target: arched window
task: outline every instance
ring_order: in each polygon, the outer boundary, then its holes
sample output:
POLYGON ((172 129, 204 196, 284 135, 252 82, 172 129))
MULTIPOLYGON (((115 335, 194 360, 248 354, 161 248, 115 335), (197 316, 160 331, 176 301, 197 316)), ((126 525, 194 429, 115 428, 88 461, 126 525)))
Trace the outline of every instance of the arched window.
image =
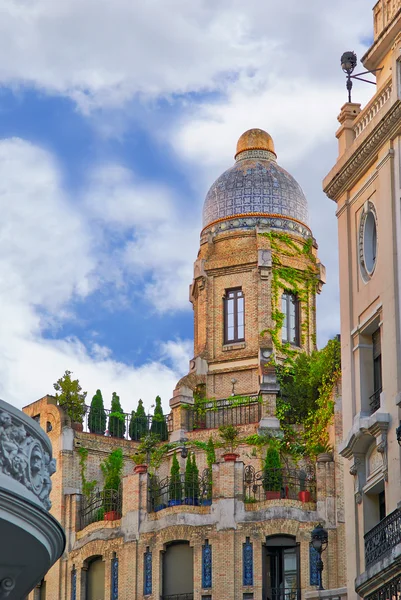
POLYGON ((226 294, 224 298, 224 343, 226 344, 244 341, 245 337, 244 306, 244 296, 241 288, 226 290, 226 294))
POLYGON ((298 346, 300 345, 299 324, 299 302, 297 296, 288 292, 284 292, 282 295, 282 301, 281 310, 284 316, 282 330, 282 341, 290 343, 298 346))

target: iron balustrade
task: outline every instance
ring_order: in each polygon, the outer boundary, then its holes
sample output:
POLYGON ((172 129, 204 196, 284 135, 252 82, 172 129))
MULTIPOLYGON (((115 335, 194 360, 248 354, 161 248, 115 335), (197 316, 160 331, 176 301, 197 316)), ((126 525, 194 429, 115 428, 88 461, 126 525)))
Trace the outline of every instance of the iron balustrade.
POLYGON ((226 399, 207 402, 200 406, 188 406, 186 410, 187 414, 186 423, 186 427, 189 432, 198 429, 213 429, 218 428, 223 425, 242 425, 255 423, 259 422, 262 416, 262 404, 258 397, 255 397, 250 397, 248 401, 233 403, 232 399, 226 399))
POLYGON ((395 600, 399 600, 401 597, 401 575, 398 575, 377 589, 372 593, 367 596, 365 596, 365 600, 388 600, 390 599, 395 600))
POLYGON ((167 441, 168 435, 172 430, 172 420, 171 415, 164 415, 162 422, 157 416, 155 420, 154 415, 133 416, 129 413, 121 413, 121 417, 120 422, 116 421, 116 413, 112 413, 111 409, 103 409, 103 411, 97 411, 86 405, 83 423, 83 431, 91 433, 124 439, 138 441, 147 434, 151 432, 158 434, 161 441, 167 441), (110 428, 110 416, 114 419, 113 427, 110 428), (112 436, 110 429, 114 432, 112 436))
POLYGON ((183 593, 185 594, 181 594, 165 595, 161 596, 161 600, 191 600, 195 599, 193 593, 183 593))
POLYGON ((277 588, 268 588, 266 595, 267 600, 301 600, 301 596, 300 589, 296 588, 285 588, 279 587, 277 588))
POLYGON ((107 489, 105 490, 95 490, 87 497, 83 495, 81 498, 80 521, 80 528, 81 530, 91 523, 106 520, 115 520, 121 518, 122 506, 122 492, 120 487, 120 490, 107 489))
POLYGON ((401 542, 401 511, 396 509, 365 534, 364 538, 365 544, 365 568, 367 568, 390 553, 393 548, 401 542))
POLYGON ((369 401, 371 414, 372 414, 377 411, 380 407, 380 395, 382 391, 381 387, 377 390, 370 396, 369 401))
POLYGON ((300 500, 304 502, 316 501, 316 483, 315 470, 312 465, 308 465, 301 469, 284 468, 256 471, 252 465, 247 465, 244 470, 244 501, 247 503, 259 502, 268 499, 287 499, 300 500))
POLYGON ((160 480, 156 475, 148 475, 148 512, 156 512, 170 506, 182 505, 183 504, 196 506, 211 505, 211 493, 212 489, 211 482, 211 477, 209 469, 204 469, 202 476, 192 480, 186 481, 185 474, 180 474, 178 478, 167 477, 160 480))

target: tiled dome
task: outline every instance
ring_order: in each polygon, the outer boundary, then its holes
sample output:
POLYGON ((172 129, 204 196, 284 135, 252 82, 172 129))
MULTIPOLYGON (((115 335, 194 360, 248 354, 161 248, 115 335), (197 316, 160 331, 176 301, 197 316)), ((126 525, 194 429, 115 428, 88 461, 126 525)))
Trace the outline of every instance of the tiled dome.
MULTIPOLYGON (((296 227, 294 223, 288 226, 288 220, 293 220, 297 223, 308 225, 308 210, 307 201, 300 186, 291 175, 276 163, 276 157, 272 138, 264 131, 257 129, 245 132, 238 141, 235 165, 223 173, 211 187, 206 197, 203 210, 203 228, 207 227, 218 221, 231 220, 235 217, 258 215, 260 217, 285 217, 286 229, 296 227)), ((236 219, 240 228, 244 219, 236 219)))

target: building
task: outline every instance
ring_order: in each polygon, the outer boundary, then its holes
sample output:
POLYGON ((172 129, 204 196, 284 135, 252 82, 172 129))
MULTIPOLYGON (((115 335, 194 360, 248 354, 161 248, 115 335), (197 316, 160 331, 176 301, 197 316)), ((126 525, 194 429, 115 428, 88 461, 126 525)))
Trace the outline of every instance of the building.
POLYGON ((366 70, 377 70, 377 86, 373 97, 363 109, 356 103, 345 103, 339 116, 340 127, 337 132, 339 151, 337 162, 324 181, 324 191, 337 205, 340 273, 343 414, 344 438, 340 453, 349 461, 345 473, 345 498, 348 568, 348 591, 350 598, 358 595, 371 600, 399 597, 401 588, 401 513, 400 448, 397 442, 396 429, 400 421, 401 383, 400 311, 401 233, 400 207, 401 123, 401 0, 380 0, 374 7, 374 42, 361 61, 366 70))
MULTIPOLYGON (((125 438, 75 430, 54 398, 47 396, 23 409, 38 420, 48 430, 61 467, 56 475, 52 493, 54 514, 60 519, 67 533, 67 548, 63 557, 46 575, 46 591, 38 587, 37 596, 43 600, 159 599, 170 600, 296 600, 318 598, 316 574, 317 556, 310 548, 311 532, 319 522, 327 528, 329 539, 323 576, 326 598, 345 598, 346 564, 344 544, 342 461, 336 452, 318 455, 317 460, 304 456, 297 462, 289 453, 278 467, 262 472, 262 462, 268 449, 280 440, 280 422, 276 415, 277 383, 275 363, 285 360, 286 355, 315 350, 315 299, 324 281, 324 268, 317 258, 317 245, 308 226, 308 203, 298 183, 277 162, 272 137, 258 128, 244 133, 238 141, 235 163, 212 186, 205 200, 203 227, 189 295, 194 308, 194 356, 188 374, 178 383, 170 403, 171 411, 167 419, 169 443, 150 477, 143 464, 135 468, 131 458, 138 446, 128 414, 125 418, 125 438), (85 497, 80 469, 84 466, 87 480, 104 481, 99 465, 116 448, 122 448, 125 461, 122 489, 93 491, 85 497), (227 456, 227 448, 216 448, 216 460, 209 463, 205 447, 210 438, 217 440, 221 424, 231 424, 240 435, 239 446, 227 456), (200 476, 196 478, 196 492, 189 491, 183 474, 188 450, 195 453, 200 476), (169 474, 177 458, 181 471, 178 480, 169 474), (106 492, 111 492, 112 504, 105 510, 106 492), (252 445, 254 439, 263 443, 252 445)), ((341 398, 337 390, 337 413, 329 433, 334 447, 342 435, 340 418, 341 398)), ((147 430, 150 419, 141 416, 141 422, 147 430)))
POLYGON ((51 479, 56 467, 49 438, 36 422, 8 403, 0 400, 0 535, 2 542, 0 550, 0 599, 16 600, 23 598, 41 581, 49 569, 62 555, 65 545, 65 537, 61 526, 49 512, 51 505, 49 497, 52 487, 51 479))

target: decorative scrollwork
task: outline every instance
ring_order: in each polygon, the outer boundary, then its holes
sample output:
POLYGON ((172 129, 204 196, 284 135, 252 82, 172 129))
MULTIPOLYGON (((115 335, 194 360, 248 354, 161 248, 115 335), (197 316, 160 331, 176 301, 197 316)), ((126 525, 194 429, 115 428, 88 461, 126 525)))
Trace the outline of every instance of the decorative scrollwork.
POLYGON ((51 507, 49 496, 52 488, 51 477, 56 469, 56 462, 43 447, 41 441, 32 437, 23 424, 14 420, 10 413, 6 411, 0 411, 0 472, 11 477, 23 485, 33 493, 48 511, 51 507))

